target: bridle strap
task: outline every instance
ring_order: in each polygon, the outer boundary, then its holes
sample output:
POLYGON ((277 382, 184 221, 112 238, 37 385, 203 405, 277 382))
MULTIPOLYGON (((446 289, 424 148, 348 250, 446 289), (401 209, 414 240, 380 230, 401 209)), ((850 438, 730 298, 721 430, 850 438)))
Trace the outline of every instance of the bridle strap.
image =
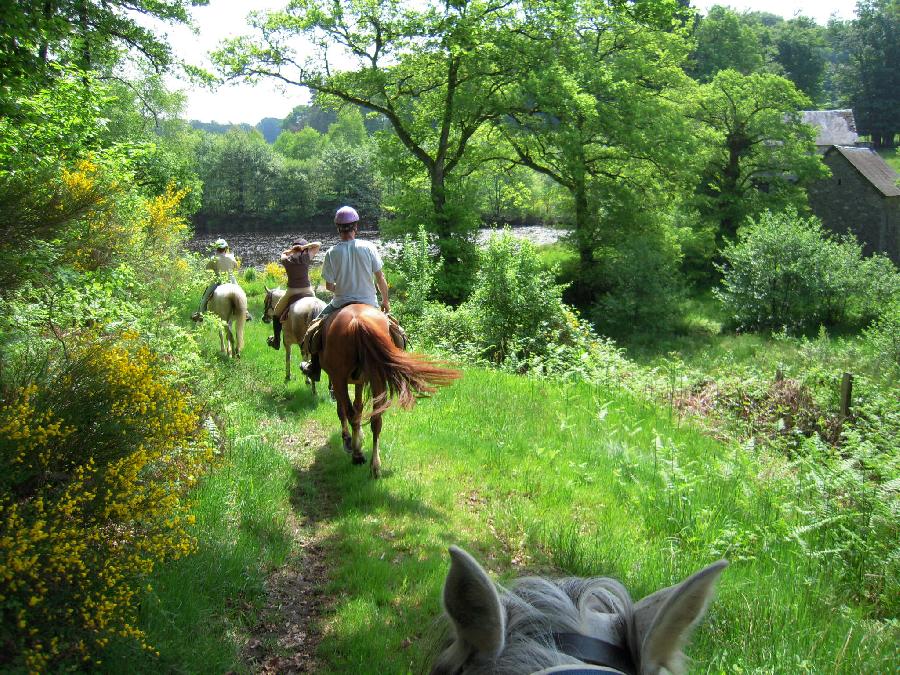
POLYGON ((562 652, 589 664, 613 668, 620 671, 626 675, 636 675, 635 665, 629 651, 621 647, 597 638, 590 637, 576 633, 553 633, 552 637, 557 648, 562 652))

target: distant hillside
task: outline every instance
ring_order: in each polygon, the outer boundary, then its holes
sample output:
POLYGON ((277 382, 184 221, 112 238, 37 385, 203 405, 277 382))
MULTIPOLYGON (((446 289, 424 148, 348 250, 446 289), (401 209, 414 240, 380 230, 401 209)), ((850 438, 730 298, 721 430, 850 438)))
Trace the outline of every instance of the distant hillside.
POLYGON ((268 143, 272 144, 281 132, 282 128, 282 118, 267 117, 262 119, 260 122, 253 126, 248 123, 232 124, 225 124, 214 121, 208 122, 204 122, 197 120, 192 120, 189 122, 192 128, 215 134, 224 134, 233 128, 238 128, 245 131, 258 130, 263 136, 268 143))

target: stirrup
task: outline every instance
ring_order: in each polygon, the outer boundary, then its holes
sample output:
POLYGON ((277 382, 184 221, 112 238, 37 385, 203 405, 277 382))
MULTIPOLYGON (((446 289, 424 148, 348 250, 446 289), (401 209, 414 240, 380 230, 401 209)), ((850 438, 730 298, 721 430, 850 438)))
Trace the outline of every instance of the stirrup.
POLYGON ((280 350, 280 340, 276 341, 275 336, 269 336, 267 339, 268 346, 276 350, 280 350))
POLYGON ((200 312, 196 312, 191 315, 191 316, 192 321, 199 322, 203 321, 202 320, 202 315, 200 312))

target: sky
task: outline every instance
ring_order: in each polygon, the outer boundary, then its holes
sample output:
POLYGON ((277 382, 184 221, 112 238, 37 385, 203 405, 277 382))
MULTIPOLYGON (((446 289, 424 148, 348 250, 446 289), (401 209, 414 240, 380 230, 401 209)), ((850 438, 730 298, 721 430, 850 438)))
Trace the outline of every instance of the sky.
MULTIPOLYGON (((184 118, 225 123, 245 123, 255 124, 265 117, 284 118, 296 105, 309 103, 309 92, 301 87, 284 86, 271 82, 261 82, 255 85, 224 85, 213 91, 176 81, 169 84, 183 90, 187 97, 184 118)), ((287 0, 210 0, 209 6, 192 8, 195 25, 200 29, 196 35, 185 27, 154 26, 157 30, 166 33, 177 57, 192 64, 211 68, 207 54, 226 38, 247 33, 246 16, 252 10, 280 9, 285 6, 287 0)), ((704 13, 714 4, 728 5, 738 11, 748 10, 769 12, 789 19, 800 13, 824 25, 833 13, 840 19, 850 19, 854 16, 856 0, 694 0, 692 5, 704 13)))

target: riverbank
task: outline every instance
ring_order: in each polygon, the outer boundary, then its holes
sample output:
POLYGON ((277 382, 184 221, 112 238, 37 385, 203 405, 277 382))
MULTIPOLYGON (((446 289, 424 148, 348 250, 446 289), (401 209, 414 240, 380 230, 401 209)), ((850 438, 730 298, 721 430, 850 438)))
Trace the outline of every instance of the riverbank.
MULTIPOLYGON (((323 248, 317 259, 320 263, 325 250, 338 243, 339 238, 336 232, 332 229, 326 231, 280 230, 224 233, 220 235, 205 233, 196 234, 188 242, 186 246, 189 251, 202 255, 208 255, 217 239, 221 236, 228 241, 231 249, 241 261, 244 268, 261 268, 270 262, 277 261, 282 251, 289 247, 292 241, 300 237, 312 241, 316 240, 322 242, 323 248)), ((516 238, 526 239, 537 245, 551 244, 556 242, 566 235, 567 231, 544 226, 520 226, 509 229, 516 238)), ((399 240, 384 238, 378 229, 364 229, 359 232, 359 238, 374 241, 383 254, 389 253, 399 240)), ((478 231, 477 240, 482 243, 499 230, 495 228, 483 228, 478 231)))

